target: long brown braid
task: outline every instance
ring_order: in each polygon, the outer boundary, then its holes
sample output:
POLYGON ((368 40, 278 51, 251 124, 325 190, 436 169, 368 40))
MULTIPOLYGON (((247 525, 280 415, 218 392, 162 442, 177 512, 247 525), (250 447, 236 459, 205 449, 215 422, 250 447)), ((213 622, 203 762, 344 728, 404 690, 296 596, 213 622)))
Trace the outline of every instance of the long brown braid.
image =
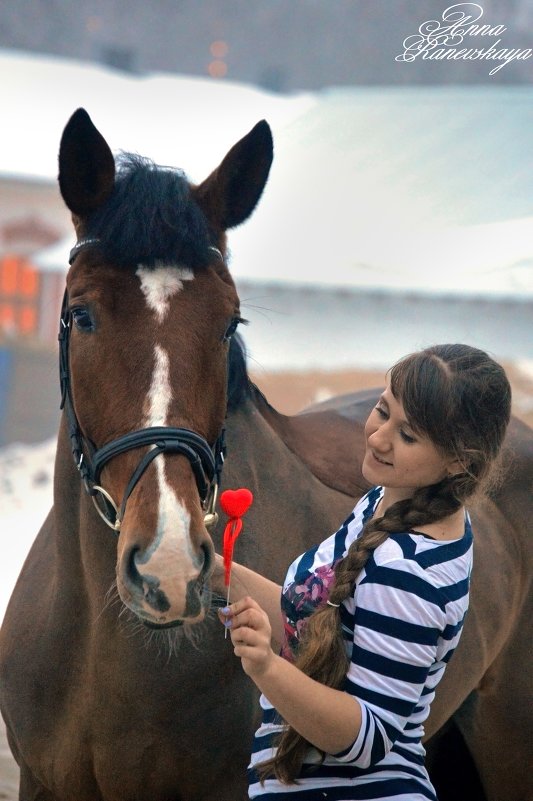
MULTIPOLYGON (((417 489, 411 497, 391 505, 382 516, 368 520, 359 538, 353 542, 344 558, 337 563, 334 582, 329 595, 330 602, 337 605, 352 595, 356 581, 372 553, 393 533, 409 532, 417 527, 442 520, 457 511, 488 479, 491 467, 500 450, 510 416, 511 390, 504 370, 484 352, 465 345, 443 345, 430 348, 402 359, 390 371, 391 392, 402 404, 411 428, 420 435, 428 437, 443 454, 460 462, 461 472, 430 486, 417 489)), ((342 688, 349 665, 342 633, 339 609, 328 604, 314 612, 308 619, 299 646, 295 664, 303 672, 322 684, 337 689, 342 688)), ((273 775, 280 781, 287 784, 295 782, 311 744, 291 726, 285 726, 279 738, 276 756, 256 767, 261 782, 273 775)))

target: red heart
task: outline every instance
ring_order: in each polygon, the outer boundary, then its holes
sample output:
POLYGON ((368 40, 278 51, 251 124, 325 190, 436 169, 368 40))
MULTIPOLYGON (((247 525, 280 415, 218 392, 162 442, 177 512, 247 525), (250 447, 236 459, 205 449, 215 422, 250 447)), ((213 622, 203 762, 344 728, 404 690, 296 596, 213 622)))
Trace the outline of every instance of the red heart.
POLYGON ((243 488, 235 490, 227 490, 222 493, 220 497, 220 506, 226 515, 231 518, 238 518, 244 515, 251 505, 253 501, 253 494, 249 489, 243 488))

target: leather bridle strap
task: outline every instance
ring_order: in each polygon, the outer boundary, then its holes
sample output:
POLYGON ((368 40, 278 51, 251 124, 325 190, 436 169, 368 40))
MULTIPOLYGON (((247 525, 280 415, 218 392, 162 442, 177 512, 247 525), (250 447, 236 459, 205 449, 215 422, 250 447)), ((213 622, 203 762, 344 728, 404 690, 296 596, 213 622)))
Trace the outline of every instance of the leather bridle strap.
POLYGON ((202 500, 207 496, 209 482, 215 477, 215 460, 212 450, 201 436, 188 429, 169 427, 150 427, 132 432, 118 438, 103 446, 94 453, 92 459, 93 465, 94 481, 99 482, 101 472, 106 463, 116 456, 132 449, 152 444, 157 450, 156 454, 164 452, 181 452, 189 458, 199 485, 198 489, 202 500))
POLYGON ((131 493, 146 469, 156 456, 162 453, 178 453, 187 457, 193 471, 200 497, 203 503, 207 498, 211 483, 215 479, 216 473, 215 457, 204 439, 194 432, 187 429, 166 427, 154 427, 131 432, 108 443, 94 453, 92 459, 93 480, 96 485, 100 485, 100 477, 103 467, 114 457, 130 450, 149 445, 153 446, 142 458, 130 479, 125 491, 119 515, 120 520, 123 519, 126 503, 131 493))
MULTIPOLYGON (((82 479, 86 490, 94 498, 99 493, 104 500, 105 511, 95 502, 97 510, 107 524, 116 531, 120 530, 127 501, 136 485, 151 462, 161 453, 176 453, 185 456, 191 465, 204 512, 204 525, 215 525, 217 518, 215 508, 217 493, 225 456, 225 441, 223 428, 212 449, 203 437, 188 429, 173 427, 152 427, 128 433, 98 448, 83 436, 74 408, 71 392, 69 362, 69 339, 71 320, 68 304, 68 293, 65 289, 61 313, 59 335, 59 355, 61 398, 60 408, 66 411, 69 437, 74 461, 82 479), (101 473, 105 465, 114 457, 131 450, 147 446, 151 449, 144 454, 128 482, 121 505, 119 510, 107 491, 99 485, 101 473), (116 519, 111 517, 116 512, 116 519)), ((94 244, 95 240, 79 243, 84 247, 94 244)), ((78 246, 76 253, 71 258, 73 259, 82 248, 78 246)))

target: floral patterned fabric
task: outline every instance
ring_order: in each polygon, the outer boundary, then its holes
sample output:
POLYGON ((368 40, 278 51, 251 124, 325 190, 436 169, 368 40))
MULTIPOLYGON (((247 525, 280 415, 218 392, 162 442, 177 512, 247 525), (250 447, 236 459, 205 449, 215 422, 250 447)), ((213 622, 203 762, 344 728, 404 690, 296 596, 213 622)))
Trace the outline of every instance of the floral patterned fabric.
POLYGON ((287 588, 282 597, 281 605, 284 622, 284 641, 281 648, 281 655, 290 662, 294 662, 299 641, 308 617, 318 608, 324 607, 329 597, 330 590, 335 578, 335 567, 338 561, 333 564, 321 566, 313 573, 301 581, 296 580, 287 588))

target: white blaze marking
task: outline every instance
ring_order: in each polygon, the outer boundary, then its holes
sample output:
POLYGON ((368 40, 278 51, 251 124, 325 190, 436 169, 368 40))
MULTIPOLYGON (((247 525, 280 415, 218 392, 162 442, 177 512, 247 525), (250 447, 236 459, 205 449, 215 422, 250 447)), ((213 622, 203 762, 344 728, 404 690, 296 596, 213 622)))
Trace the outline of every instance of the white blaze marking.
POLYGON ((163 426, 167 425, 168 410, 172 395, 169 377, 169 360, 168 353, 160 346, 156 344, 154 349, 155 365, 151 384, 148 395, 149 405, 149 411, 146 423, 146 427, 163 426))
POLYGON ((154 311, 159 322, 162 322, 169 308, 169 302, 171 297, 183 289, 183 281, 193 280, 194 275, 191 268, 175 266, 162 266, 150 268, 139 265, 136 272, 141 282, 141 289, 146 299, 148 306, 154 311))
MULTIPOLYGON (((156 535, 151 546, 136 563, 141 577, 145 574, 155 576, 159 579, 161 588, 166 594, 171 606, 177 601, 182 608, 187 583, 198 576, 198 567, 189 541, 190 514, 178 498, 166 479, 164 466, 165 462, 165 454, 159 454, 152 463, 156 466, 159 495, 158 517, 156 535)), ((155 363, 151 384, 148 394, 148 412, 145 422, 146 427, 161 426, 168 426, 168 411, 172 395, 170 380, 168 353, 159 345, 155 345, 154 353, 155 363)), ((154 609, 146 608, 154 615, 154 609)))

